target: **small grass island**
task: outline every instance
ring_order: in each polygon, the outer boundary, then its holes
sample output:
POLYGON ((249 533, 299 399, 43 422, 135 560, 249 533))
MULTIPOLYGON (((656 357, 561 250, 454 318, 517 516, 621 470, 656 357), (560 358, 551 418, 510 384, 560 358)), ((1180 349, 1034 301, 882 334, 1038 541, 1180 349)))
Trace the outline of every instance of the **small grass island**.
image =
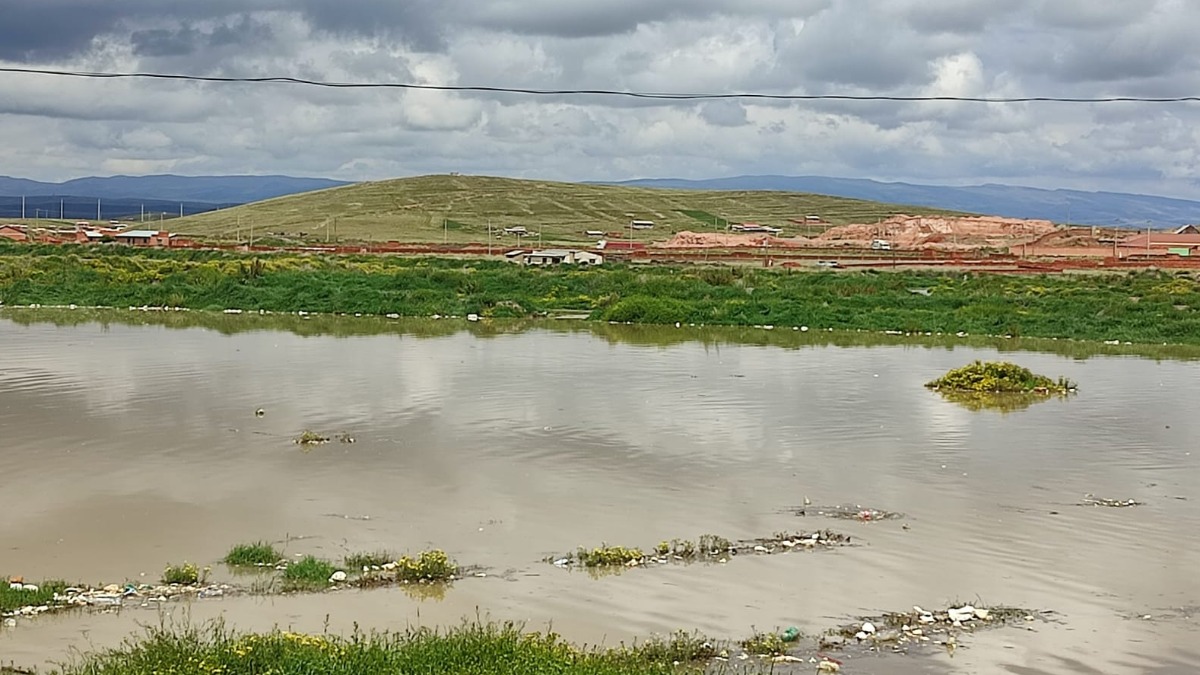
POLYGON ((925 384, 927 388, 946 393, 1010 394, 1047 395, 1053 394, 1064 395, 1075 392, 1077 385, 1066 378, 1061 377, 1055 380, 1043 375, 1036 374, 1028 369, 1009 362, 985 362, 977 360, 973 363, 950 371, 941 377, 925 384))

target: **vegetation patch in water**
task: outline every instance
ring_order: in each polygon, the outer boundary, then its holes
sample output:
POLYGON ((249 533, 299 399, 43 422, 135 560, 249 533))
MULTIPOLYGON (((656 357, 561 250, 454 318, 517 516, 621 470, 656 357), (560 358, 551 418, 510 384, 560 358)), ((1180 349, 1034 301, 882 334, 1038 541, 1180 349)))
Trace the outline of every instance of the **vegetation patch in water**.
POLYGON ((316 590, 328 588, 332 577, 338 570, 331 562, 309 555, 296 562, 289 563, 283 572, 284 589, 288 591, 305 590, 316 590))
POLYGON ((360 576, 352 582, 359 587, 367 588, 398 584, 415 584, 446 585, 459 578, 461 567, 443 551, 438 548, 421 552, 414 556, 405 556, 375 565, 366 565, 360 576))
POLYGON ((807 533, 777 533, 769 537, 732 541, 716 535, 704 535, 697 541, 678 539, 660 542, 648 555, 643 549, 604 545, 593 549, 581 548, 571 555, 550 557, 545 560, 562 568, 580 564, 586 568, 617 568, 676 563, 705 562, 725 563, 735 555, 767 555, 800 550, 828 549, 851 544, 851 537, 829 530, 807 533))
POLYGON ((792 508, 791 512, 798 516, 816 516, 844 520, 852 520, 862 522, 871 522, 903 519, 904 515, 900 513, 864 507, 860 505, 820 506, 805 505, 805 506, 792 508))
POLYGON ((293 440, 297 444, 307 446, 325 444, 330 442, 330 438, 324 436, 310 430, 306 430, 293 440))
POLYGON ((227 565, 241 567, 260 566, 275 566, 285 557, 270 544, 264 541, 257 542, 240 544, 233 547, 227 554, 223 560, 227 565))
POLYGON ((193 585, 205 583, 210 570, 207 568, 202 569, 197 565, 186 561, 179 565, 168 564, 165 568, 161 577, 161 581, 166 584, 181 585, 193 585))
POLYGON ((944 392, 970 392, 992 394, 1065 394, 1075 391, 1077 385, 1062 377, 1056 380, 1034 373, 1028 369, 1009 362, 990 362, 976 361, 971 364, 950 371, 938 379, 928 382, 925 387, 944 392))
POLYGON ((25 582, 22 577, 0 577, 4 581, 0 586, 0 613, 14 612, 25 607, 51 606, 60 604, 57 599, 67 587, 66 583, 60 580, 48 580, 37 584, 25 582))
POLYGON ((381 569, 383 565, 396 561, 396 555, 388 551, 376 551, 374 552, 360 552, 349 555, 344 558, 344 565, 351 570, 359 570, 366 572, 376 569, 381 569))
POLYGON ((573 646, 553 633, 528 633, 513 624, 474 623, 443 631, 412 629, 403 633, 355 633, 351 636, 313 635, 284 631, 259 634, 235 633, 219 623, 200 628, 150 628, 140 639, 127 641, 121 648, 82 657, 64 667, 62 675, 130 675, 159 672, 181 675, 256 675, 269 672, 279 675, 306 675, 310 673, 341 673, 349 675, 384 673, 461 673, 475 675, 520 675, 528 673, 555 673, 561 675, 676 675, 682 672, 702 672, 707 652, 694 643, 675 640, 608 649, 590 649, 573 646))

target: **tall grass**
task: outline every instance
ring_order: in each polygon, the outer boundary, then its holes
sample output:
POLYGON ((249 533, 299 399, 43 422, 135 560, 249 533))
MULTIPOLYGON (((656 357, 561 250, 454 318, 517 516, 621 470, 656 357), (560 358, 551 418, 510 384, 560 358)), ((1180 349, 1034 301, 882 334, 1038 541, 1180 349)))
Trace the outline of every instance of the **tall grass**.
POLYGON ((62 669, 62 675, 148 675, 156 672, 177 675, 257 675, 268 672, 277 675, 308 675, 314 673, 350 675, 374 675, 380 673, 454 673, 458 675, 524 675, 550 673, 561 675, 664 675, 703 672, 704 659, 712 657, 710 642, 685 635, 640 646, 604 650, 577 648, 552 633, 525 633, 512 624, 473 623, 442 632, 417 628, 401 634, 357 633, 348 638, 278 631, 264 634, 238 634, 218 623, 199 629, 152 628, 140 639, 127 641, 121 648, 83 657, 62 669))
POLYGON ((759 269, 613 265, 589 269, 528 269, 497 261, 380 257, 243 256, 201 251, 136 251, 120 248, 10 246, 0 251, 0 301, 7 304, 138 306, 179 306, 208 310, 235 309, 416 316, 477 314, 487 317, 531 316, 557 310, 585 313, 596 320, 656 324, 812 326, 816 328, 1087 339, 1156 344, 1200 344, 1200 285, 1193 278, 1158 272, 1100 275, 1014 276, 920 272, 872 273, 826 273, 759 269), (929 289, 929 295, 913 293, 912 289, 929 289))

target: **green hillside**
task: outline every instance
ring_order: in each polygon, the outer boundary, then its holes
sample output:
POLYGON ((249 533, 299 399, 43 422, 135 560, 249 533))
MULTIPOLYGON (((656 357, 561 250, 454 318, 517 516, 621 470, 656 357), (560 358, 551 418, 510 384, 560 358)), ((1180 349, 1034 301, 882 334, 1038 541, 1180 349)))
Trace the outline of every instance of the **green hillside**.
POLYGON ((951 213, 922 207, 902 206, 811 194, 761 191, 701 191, 579 184, 458 175, 437 175, 358 184, 284 197, 173 221, 171 230, 200 238, 247 241, 253 226, 255 241, 287 240, 322 241, 358 241, 485 242, 491 225, 492 236, 500 240, 505 227, 523 226, 542 235, 543 241, 573 242, 586 240, 585 230, 622 231, 629 237, 628 222, 633 219, 655 221, 655 229, 634 231, 635 239, 665 239, 680 231, 716 231, 729 222, 754 222, 783 228, 783 236, 819 233, 821 226, 798 225, 789 221, 816 214, 831 224, 870 222, 896 214, 951 213))

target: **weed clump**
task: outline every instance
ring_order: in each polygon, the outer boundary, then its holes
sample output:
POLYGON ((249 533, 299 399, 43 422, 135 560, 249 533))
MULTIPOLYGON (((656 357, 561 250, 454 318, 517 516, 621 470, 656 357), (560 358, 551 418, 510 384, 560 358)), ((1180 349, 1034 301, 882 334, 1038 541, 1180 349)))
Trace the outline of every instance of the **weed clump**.
POLYGON ((950 371, 938 379, 928 382, 925 386, 931 389, 950 392, 974 392, 994 394, 1066 394, 1076 390, 1076 385, 1065 378, 1054 380, 1046 376, 1036 374, 1028 369, 1009 362, 976 362, 950 371))
POLYGON ((310 590, 328 587, 330 577, 337 571, 334 565, 328 561, 320 559, 310 555, 287 566, 283 573, 284 584, 285 590, 310 590))
POLYGON ((411 583, 416 582, 441 582, 453 580, 458 572, 458 567, 444 551, 435 549, 418 554, 415 558, 407 556, 402 557, 396 561, 396 577, 398 581, 411 583))
POLYGON ((223 561, 228 565, 244 567, 255 566, 273 566, 283 559, 283 555, 270 544, 264 541, 236 545, 228 552, 223 561))
POLYGON ((709 660, 718 656, 719 652, 714 641, 701 634, 678 631, 667 637, 654 638, 636 645, 629 651, 642 659, 652 662, 677 663, 694 663, 709 660))
POLYGON ((293 440, 296 444, 308 446, 324 444, 330 442, 330 438, 324 436, 310 430, 306 430, 293 440))
POLYGON ((56 596, 62 594, 68 586, 62 580, 45 581, 39 584, 27 584, 9 581, 10 577, 0 575, 0 612, 11 612, 23 607, 47 605, 54 604, 56 596))
POLYGON ((201 569, 196 564, 185 561, 182 565, 174 565, 168 564, 165 568, 162 574, 161 579, 164 584, 173 585, 194 585, 199 584, 206 580, 209 570, 208 568, 201 569))

